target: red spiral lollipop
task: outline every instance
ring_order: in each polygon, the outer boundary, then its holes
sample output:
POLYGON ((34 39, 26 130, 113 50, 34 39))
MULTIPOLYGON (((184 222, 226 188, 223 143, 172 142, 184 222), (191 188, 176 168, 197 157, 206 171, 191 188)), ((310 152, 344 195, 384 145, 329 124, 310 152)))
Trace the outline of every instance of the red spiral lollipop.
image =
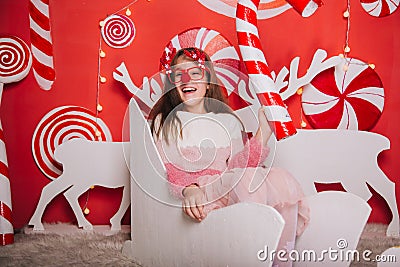
POLYGON ((104 23, 101 29, 101 33, 104 41, 110 46, 114 48, 124 48, 130 45, 134 39, 136 30, 134 24, 130 18, 126 16, 122 15, 111 15, 104 20, 104 23))
MULTIPOLYGON (((9 83, 16 82, 24 78, 29 72, 32 62, 31 54, 29 48, 24 41, 19 38, 14 36, 8 37, 0 37, 0 100, 1 98, 4 84, 9 83)), ((14 238, 12 220, 12 209, 10 185, 7 158, 2 126, 0 120, 0 203, 0 245, 5 245, 13 243, 14 238)))
POLYGON ((270 72, 262 50, 261 43, 259 39, 257 25, 257 8, 260 0, 239 0, 236 13, 236 27, 240 51, 248 72, 250 84, 255 92, 259 101, 265 108, 265 112, 277 139, 278 140, 294 135, 297 131, 293 124, 290 116, 282 99, 275 89, 275 85, 270 72))
POLYGON ((0 82, 1 84, 16 82, 24 78, 29 72, 30 68, 32 64, 32 59, 31 54, 29 48, 24 41, 19 38, 14 36, 8 37, 0 37, 0 82))
POLYGON ((83 138, 88 140, 111 141, 112 139, 110 131, 104 122, 98 118, 90 111, 84 108, 76 106, 62 106, 52 110, 44 116, 37 126, 33 135, 32 142, 32 152, 36 163, 40 170, 49 178, 53 180, 57 178, 62 172, 62 166, 54 159, 54 152, 57 147, 68 140, 75 138, 83 138))

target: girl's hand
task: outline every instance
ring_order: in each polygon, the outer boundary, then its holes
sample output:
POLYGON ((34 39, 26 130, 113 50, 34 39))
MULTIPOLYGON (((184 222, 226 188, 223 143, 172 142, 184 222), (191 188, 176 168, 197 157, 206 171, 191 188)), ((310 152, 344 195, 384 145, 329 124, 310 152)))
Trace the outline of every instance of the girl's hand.
POLYGON ((255 136, 264 146, 268 144, 267 143, 272 133, 269 123, 266 116, 264 112, 264 107, 262 106, 258 111, 259 128, 258 129, 255 136))
POLYGON ((206 217, 203 210, 204 208, 205 198, 204 194, 200 188, 198 186, 194 185, 190 185, 183 190, 183 194, 184 198, 182 204, 183 211, 189 216, 194 219, 198 221, 201 221, 206 217))

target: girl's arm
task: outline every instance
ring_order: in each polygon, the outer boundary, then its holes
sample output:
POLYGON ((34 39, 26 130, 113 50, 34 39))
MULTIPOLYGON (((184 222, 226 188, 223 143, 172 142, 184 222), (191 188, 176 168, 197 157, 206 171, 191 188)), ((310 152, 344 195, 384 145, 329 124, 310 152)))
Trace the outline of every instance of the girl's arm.
MULTIPOLYGON (((269 153, 269 149, 267 146, 268 141, 272 133, 262 107, 258 110, 259 127, 255 135, 243 146, 243 143, 233 140, 233 152, 231 157, 228 162, 228 169, 239 168, 254 167, 261 166, 265 160, 269 153)), ((240 128, 237 126, 232 129, 233 132, 240 131, 240 128)))

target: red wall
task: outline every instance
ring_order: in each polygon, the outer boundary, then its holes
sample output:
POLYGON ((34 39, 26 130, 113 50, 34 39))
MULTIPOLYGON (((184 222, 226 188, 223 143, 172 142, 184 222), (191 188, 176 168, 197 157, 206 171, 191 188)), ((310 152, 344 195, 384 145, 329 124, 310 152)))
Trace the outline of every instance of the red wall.
MULTIPOLYGON (((98 53, 100 36, 99 21, 132 2, 125 0, 113 1, 72 0, 68 1, 50 1, 50 6, 56 80, 50 92, 39 89, 32 72, 23 80, 17 83, 5 85, 0 112, 7 149, 13 207, 14 227, 19 228, 26 224, 33 213, 42 189, 50 180, 43 175, 34 162, 31 150, 32 135, 41 118, 53 108, 65 105, 83 106, 94 112, 96 108, 98 53)), ((206 27, 218 31, 238 49, 235 28, 235 20, 209 10, 195 0, 185 1, 172 0, 166 1, 157 0, 147 1, 142 0, 131 5, 131 17, 137 29, 135 40, 128 48, 114 49, 102 44, 107 56, 101 62, 101 74, 109 80, 100 86, 100 102, 105 109, 99 115, 111 130, 114 141, 121 141, 123 119, 130 95, 122 84, 112 79, 112 73, 122 61, 126 62, 133 80, 139 87, 144 76, 151 76, 158 71, 160 57, 165 46, 174 35, 193 27, 206 27)), ((387 136, 391 142, 391 149, 379 155, 379 165, 392 181, 400 185, 400 169, 399 165, 400 145, 399 132, 400 81, 398 77, 400 68, 400 12, 396 11, 392 15, 382 18, 375 18, 365 12, 358 1, 351 0, 350 56, 375 65, 385 89, 385 106, 381 118, 371 131, 387 136)), ((273 18, 259 21, 259 30, 265 54, 271 69, 278 71, 284 66, 288 67, 293 57, 300 56, 300 73, 304 74, 317 48, 325 49, 330 57, 342 53, 346 30, 346 21, 342 15, 348 1, 324 0, 325 4, 310 18, 302 18, 293 9, 273 18)), ((1 0, 0 5, 0 34, 11 34, 19 37, 30 44, 28 0, 1 0)), ((82 207, 88 196, 88 206, 91 211, 87 218, 94 224, 106 224, 118 208, 122 190, 116 189, 96 188, 81 196, 82 207)), ((61 194, 48 207, 43 218, 45 222, 75 222, 75 218, 66 200, 61 194)), ((369 221, 388 223, 392 215, 381 197, 375 194, 369 202, 374 207, 369 221)), ((300 126, 300 96, 293 96, 287 103, 296 127, 300 126)), ((129 213, 124 220, 129 224, 129 213)), ((400 196, 399 185, 396 196, 400 196)))

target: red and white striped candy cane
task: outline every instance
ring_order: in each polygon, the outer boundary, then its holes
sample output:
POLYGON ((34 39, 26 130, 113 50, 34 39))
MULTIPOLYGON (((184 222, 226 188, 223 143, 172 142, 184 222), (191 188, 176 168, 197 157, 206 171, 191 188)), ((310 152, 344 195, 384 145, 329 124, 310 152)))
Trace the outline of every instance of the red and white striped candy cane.
POLYGON ((36 81, 42 89, 50 90, 55 79, 55 73, 53 61, 53 48, 50 28, 49 9, 49 0, 30 0, 29 4, 30 26, 31 49, 33 56, 33 70, 36 81))
POLYGON ((1 149, 0 158, 0 187, 2 196, 0 198, 0 245, 2 246, 14 243, 14 238, 12 220, 12 208, 10 187, 8 167, 7 157, 5 151, 5 145, 2 126, 0 121, 0 145, 1 149))
POLYGON ((265 106, 265 112, 272 129, 273 128, 277 141, 293 135, 297 132, 292 122, 291 118, 281 97, 275 90, 275 85, 273 80, 263 53, 261 44, 259 38, 257 24, 257 10, 260 0, 239 0, 237 5, 236 16, 236 28, 239 46, 241 54, 247 69, 250 81, 250 85, 254 90, 261 105, 265 106))
MULTIPOLYGON (((28 47, 24 41, 17 37, 13 36, 0 36, 0 99, 1 101, 4 84, 19 81, 27 76, 32 64, 32 57, 28 47)), ((14 238, 12 220, 12 209, 10 185, 5 143, 4 139, 2 126, 0 120, 0 245, 5 245, 13 243, 14 238)))
POLYGON ((312 15, 317 9, 319 7, 322 5, 322 1, 320 0, 286 0, 298 13, 304 17, 308 17, 312 15))

